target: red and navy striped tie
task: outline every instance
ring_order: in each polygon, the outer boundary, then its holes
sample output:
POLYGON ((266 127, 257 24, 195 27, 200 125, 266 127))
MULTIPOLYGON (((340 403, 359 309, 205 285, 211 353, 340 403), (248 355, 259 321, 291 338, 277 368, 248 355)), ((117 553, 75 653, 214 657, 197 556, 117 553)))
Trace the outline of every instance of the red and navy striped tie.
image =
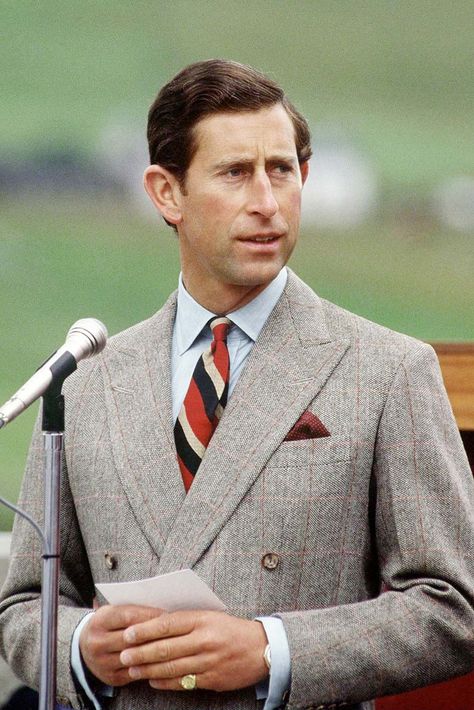
POLYGON ((210 322, 213 338, 210 347, 203 352, 197 363, 174 428, 174 432, 179 464, 186 492, 189 490, 207 447, 221 417, 227 401, 229 377, 229 355, 226 341, 231 321, 224 317, 217 317, 210 322))

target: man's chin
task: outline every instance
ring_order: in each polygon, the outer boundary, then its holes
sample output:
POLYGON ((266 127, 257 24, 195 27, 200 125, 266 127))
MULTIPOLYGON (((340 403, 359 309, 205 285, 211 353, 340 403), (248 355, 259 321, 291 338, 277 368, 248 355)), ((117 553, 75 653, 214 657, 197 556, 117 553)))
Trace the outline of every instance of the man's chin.
POLYGON ((276 278, 287 261, 279 260, 272 263, 266 263, 257 264, 250 268, 246 269, 242 272, 236 275, 234 283, 237 286, 253 288, 259 287, 263 287, 263 288, 276 278))

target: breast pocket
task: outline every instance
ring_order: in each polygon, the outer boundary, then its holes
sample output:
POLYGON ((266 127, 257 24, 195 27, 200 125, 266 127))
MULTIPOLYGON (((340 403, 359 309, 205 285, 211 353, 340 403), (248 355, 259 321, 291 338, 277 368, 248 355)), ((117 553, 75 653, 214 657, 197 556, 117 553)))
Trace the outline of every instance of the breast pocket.
POLYGON ((326 437, 322 438, 310 439, 292 441, 283 441, 270 458, 267 463, 267 468, 303 467, 349 461, 353 456, 353 446, 349 439, 343 439, 339 437, 326 437))

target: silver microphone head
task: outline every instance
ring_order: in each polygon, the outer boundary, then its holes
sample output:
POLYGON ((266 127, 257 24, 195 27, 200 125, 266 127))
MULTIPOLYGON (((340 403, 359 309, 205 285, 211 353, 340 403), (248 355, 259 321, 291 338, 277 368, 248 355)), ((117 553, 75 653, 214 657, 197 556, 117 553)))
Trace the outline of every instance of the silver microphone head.
MULTIPOLYGON (((15 418, 36 400, 45 393, 53 380, 53 368, 66 353, 73 356, 76 365, 81 360, 92 356, 102 351, 106 344, 108 335, 107 330, 103 323, 93 318, 86 318, 78 321, 70 328, 65 343, 46 361, 38 369, 32 377, 0 408, 0 429, 15 418)), ((69 373, 65 373, 65 377, 73 371, 69 368, 69 373)))
POLYGON ((107 328, 105 326, 102 322, 94 318, 85 318, 79 320, 71 326, 68 332, 66 342, 71 338, 75 338, 75 336, 85 336, 90 343, 90 348, 87 348, 87 353, 84 353, 83 357, 89 357, 102 351, 106 344, 108 336, 107 328))

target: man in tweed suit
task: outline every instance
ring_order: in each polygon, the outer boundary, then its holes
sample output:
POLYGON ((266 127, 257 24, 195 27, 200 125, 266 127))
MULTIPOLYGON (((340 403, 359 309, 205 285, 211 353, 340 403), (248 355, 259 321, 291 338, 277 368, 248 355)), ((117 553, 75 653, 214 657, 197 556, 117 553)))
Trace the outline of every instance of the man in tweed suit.
MULTIPOLYGON (((91 703, 115 709, 262 708, 369 708, 371 698, 402 691, 469 671, 472 667, 474 614, 472 479, 431 347, 376 325, 324 301, 285 267, 298 237, 301 189, 308 172, 309 136, 306 123, 274 83, 250 68, 224 61, 208 61, 189 66, 161 91, 148 117, 151 164, 145 174, 145 187, 163 218, 177 230, 182 272, 179 290, 155 316, 112 338, 103 354, 84 365, 67 381, 67 440, 62 483, 62 556, 57 689, 63 703, 79 709, 91 703), (233 324, 228 338, 231 366, 229 400, 188 494, 184 492, 172 429, 196 361, 210 340, 209 319, 226 314, 233 324), (90 615, 96 582, 138 579, 190 566, 227 605, 228 613, 185 611, 168 614, 145 607, 103 607, 90 615)), ((40 551, 34 536, 21 520, 15 524, 11 569, 1 597, 1 650, 20 677, 33 686, 38 678, 40 551)), ((22 495, 22 505, 39 517, 42 451, 38 430, 33 440, 22 495)))

